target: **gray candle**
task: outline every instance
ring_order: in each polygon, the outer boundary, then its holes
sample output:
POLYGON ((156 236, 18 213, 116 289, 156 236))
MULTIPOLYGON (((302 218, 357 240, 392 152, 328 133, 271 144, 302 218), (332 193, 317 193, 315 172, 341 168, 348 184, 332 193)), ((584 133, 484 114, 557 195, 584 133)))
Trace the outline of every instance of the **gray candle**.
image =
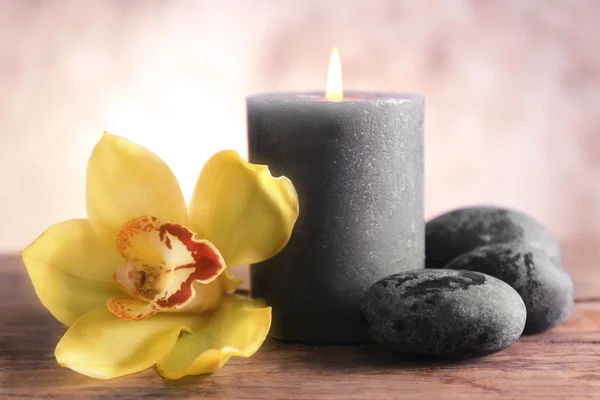
POLYGON ((357 343, 370 341, 359 308, 360 297, 376 281, 391 274, 424 267, 423 160, 423 133, 424 101, 421 95, 351 92, 341 101, 325 101, 321 93, 282 93, 257 95, 247 97, 249 154, 250 162, 269 165, 274 176, 285 175, 294 183, 299 197, 300 215, 288 246, 275 257, 251 267, 252 296, 265 299, 273 308, 272 336, 279 339, 309 343, 357 343))

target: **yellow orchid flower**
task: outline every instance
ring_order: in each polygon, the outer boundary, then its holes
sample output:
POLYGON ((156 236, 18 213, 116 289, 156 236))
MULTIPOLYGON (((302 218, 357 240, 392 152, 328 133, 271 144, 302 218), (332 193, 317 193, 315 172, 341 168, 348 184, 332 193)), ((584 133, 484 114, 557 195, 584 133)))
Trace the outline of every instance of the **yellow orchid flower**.
POLYGON ((88 163, 86 186, 87 219, 75 219, 53 225, 22 252, 22 257, 36 292, 42 303, 55 317, 69 328, 56 347, 55 354, 58 364, 92 377, 108 379, 141 371, 154 365, 163 377, 175 379, 188 375, 214 372, 223 366, 231 356, 249 357, 257 351, 265 339, 271 324, 271 309, 261 302, 232 294, 241 282, 230 275, 226 267, 259 262, 276 255, 287 243, 298 215, 297 194, 291 182, 285 177, 273 178, 266 166, 247 163, 234 151, 222 151, 211 157, 202 170, 188 208, 174 174, 160 158, 148 150, 126 139, 105 133, 93 150, 88 163))

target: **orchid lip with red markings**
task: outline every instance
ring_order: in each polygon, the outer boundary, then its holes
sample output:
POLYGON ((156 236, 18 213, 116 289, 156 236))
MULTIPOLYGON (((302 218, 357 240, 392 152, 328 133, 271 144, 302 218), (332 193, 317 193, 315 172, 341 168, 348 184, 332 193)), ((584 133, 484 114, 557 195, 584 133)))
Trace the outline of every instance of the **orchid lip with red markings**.
MULTIPOLYGON (((173 223, 161 223, 157 218, 145 216, 129 221, 121 227, 117 236, 117 249, 128 261, 114 273, 114 278, 120 288, 132 296, 134 301, 145 301, 151 305, 149 310, 167 310, 181 309, 195 298, 193 283, 207 284, 215 280, 227 267, 217 248, 208 241, 194 239, 194 233, 184 226, 173 223), (144 252, 150 253, 149 260, 143 260, 144 252), (163 263, 157 264, 157 256, 163 263)), ((143 319, 145 314, 138 315, 117 304, 112 304, 108 307, 115 315, 127 319, 143 319)), ((113 297, 113 303, 120 300, 113 297)))

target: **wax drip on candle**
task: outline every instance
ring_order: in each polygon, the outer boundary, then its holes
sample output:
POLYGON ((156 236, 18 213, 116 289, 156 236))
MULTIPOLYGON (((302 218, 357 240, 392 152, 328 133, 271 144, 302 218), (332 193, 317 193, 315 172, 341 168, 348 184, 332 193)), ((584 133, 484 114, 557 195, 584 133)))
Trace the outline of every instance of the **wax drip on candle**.
POLYGON ((337 102, 343 100, 344 95, 343 92, 343 85, 341 65, 340 57, 339 52, 336 46, 332 51, 329 64, 327 79, 326 89, 326 93, 325 98, 328 100, 337 102))

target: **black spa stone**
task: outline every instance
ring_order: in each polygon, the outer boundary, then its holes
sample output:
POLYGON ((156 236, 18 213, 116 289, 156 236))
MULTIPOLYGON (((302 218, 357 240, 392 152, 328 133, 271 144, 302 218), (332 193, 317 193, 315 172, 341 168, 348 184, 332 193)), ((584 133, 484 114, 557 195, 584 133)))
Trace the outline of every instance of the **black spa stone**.
POLYGON ((527 320, 524 333, 538 333, 556 326, 567 320, 574 304, 574 286, 571 278, 566 270, 541 251, 528 245, 515 243, 484 246, 458 257, 444 267, 449 269, 477 271, 493 276, 507 283, 519 293, 525 303, 527 311, 527 320))
POLYGON ((519 338, 524 328, 526 317, 525 305, 517 292, 505 283, 495 278, 478 272, 428 269, 399 273, 378 281, 365 293, 362 303, 362 310, 368 324, 370 336, 378 343, 403 353, 442 358, 463 358, 487 355, 507 348, 519 338))
POLYGON ((550 258, 560 263, 560 248, 557 240, 549 230, 536 220, 522 213, 512 210, 494 207, 472 207, 451 211, 435 218, 426 224, 426 268, 441 268, 458 256, 482 246, 495 243, 504 243, 513 242, 524 243, 537 248, 548 254, 550 258))

